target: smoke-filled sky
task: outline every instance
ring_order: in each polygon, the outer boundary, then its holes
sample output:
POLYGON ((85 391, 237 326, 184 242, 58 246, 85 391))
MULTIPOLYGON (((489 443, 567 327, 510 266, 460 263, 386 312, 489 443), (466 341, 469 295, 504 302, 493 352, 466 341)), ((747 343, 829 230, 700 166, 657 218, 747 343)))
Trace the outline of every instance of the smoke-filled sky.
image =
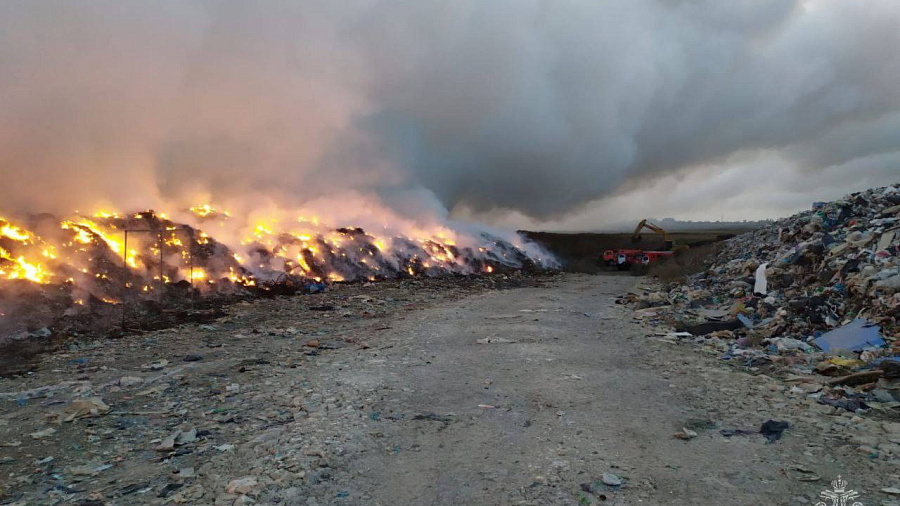
POLYGON ((250 209, 262 201, 316 207, 324 214, 350 220, 386 206, 403 215, 446 215, 513 227, 595 230, 647 216, 689 219, 737 219, 779 216, 852 190, 900 181, 900 3, 896 0, 612 0, 487 0, 197 1, 3 0, 0 9, 0 212, 61 212, 106 205, 128 210, 211 200, 250 209))

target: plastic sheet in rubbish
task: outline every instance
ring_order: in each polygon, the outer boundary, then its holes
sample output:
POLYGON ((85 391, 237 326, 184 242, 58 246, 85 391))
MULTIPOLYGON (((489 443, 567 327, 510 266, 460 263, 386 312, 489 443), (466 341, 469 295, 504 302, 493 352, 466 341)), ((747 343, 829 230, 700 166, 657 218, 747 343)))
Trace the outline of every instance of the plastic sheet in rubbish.
POLYGON ((844 326, 826 333, 815 339, 815 344, 824 351, 829 351, 833 349, 843 349, 853 351, 858 351, 872 347, 881 347, 886 344, 880 334, 880 326, 870 323, 864 319, 856 319, 844 326))
POLYGON ((767 285, 766 270, 768 263, 764 261, 757 269, 755 273, 755 280, 754 293, 761 295, 767 295, 767 285))

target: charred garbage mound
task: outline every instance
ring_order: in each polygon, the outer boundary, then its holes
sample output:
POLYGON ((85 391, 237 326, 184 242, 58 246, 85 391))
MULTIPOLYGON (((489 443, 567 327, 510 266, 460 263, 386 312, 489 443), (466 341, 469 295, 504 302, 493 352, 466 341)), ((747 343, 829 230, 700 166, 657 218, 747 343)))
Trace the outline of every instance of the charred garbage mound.
MULTIPOLYGON (((210 319, 221 313, 222 304, 238 299, 319 292, 334 282, 374 281, 421 276, 477 275, 556 267, 555 260, 538 246, 522 241, 518 245, 484 231, 464 235, 466 245, 459 245, 443 232, 430 236, 412 238, 397 234, 378 237, 362 229, 316 227, 306 232, 285 232, 258 225, 242 233, 239 242, 230 237, 238 251, 197 227, 171 220, 165 214, 147 211, 124 215, 105 212, 65 219, 42 213, 20 223, 0 218, 0 346, 15 341, 11 346, 24 346, 23 341, 38 340, 50 346, 59 333, 114 332, 165 327, 181 321, 210 319)), ((228 214, 214 213, 208 206, 196 211, 200 225, 217 229, 215 220, 228 219, 228 214)))
POLYGON ((852 194, 834 202, 815 202, 811 209, 727 241, 706 272, 689 277, 686 284, 670 284, 661 291, 637 290, 626 298, 635 303, 642 320, 671 323, 675 328, 665 339, 696 341, 722 351, 723 357, 755 366, 773 362, 788 363, 800 372, 817 372, 837 377, 833 384, 847 385, 845 389, 822 393, 820 401, 851 408, 860 406, 854 401, 863 391, 875 391, 884 402, 900 401, 900 383, 894 381, 900 372, 900 258, 900 184, 852 194))

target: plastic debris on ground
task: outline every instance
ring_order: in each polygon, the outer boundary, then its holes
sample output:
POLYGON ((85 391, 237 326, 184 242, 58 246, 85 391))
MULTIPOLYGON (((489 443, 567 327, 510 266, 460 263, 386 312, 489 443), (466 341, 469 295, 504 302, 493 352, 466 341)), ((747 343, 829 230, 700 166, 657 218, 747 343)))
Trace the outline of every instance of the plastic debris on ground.
POLYGON ((900 364, 895 360, 882 367, 884 359, 900 354, 900 184, 851 194, 833 202, 816 202, 811 209, 725 241, 706 271, 688 277, 685 282, 654 286, 646 281, 616 302, 633 304, 636 319, 669 341, 700 345, 732 364, 754 370, 784 368, 797 375, 819 375, 824 389, 809 393, 819 403, 851 411, 876 409, 900 412, 900 364), (848 377, 852 384, 832 384, 830 378, 848 377), (885 374, 851 375, 875 369, 884 370, 885 374))
POLYGON ((850 323, 837 329, 833 330, 822 335, 814 340, 815 344, 824 351, 829 351, 834 348, 837 349, 844 349, 852 351, 859 351, 869 347, 882 347, 885 343, 881 337, 878 326, 869 323, 864 319, 855 319, 850 323))

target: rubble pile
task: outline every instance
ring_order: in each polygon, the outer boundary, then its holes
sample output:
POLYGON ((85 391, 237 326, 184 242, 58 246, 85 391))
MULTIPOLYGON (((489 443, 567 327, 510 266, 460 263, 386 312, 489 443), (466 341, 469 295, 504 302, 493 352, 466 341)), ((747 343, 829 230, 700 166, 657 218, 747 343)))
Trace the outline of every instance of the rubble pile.
POLYGON ((646 323, 669 324, 675 329, 661 337, 671 341, 691 341, 709 346, 727 360, 739 360, 753 368, 778 362, 794 368, 796 373, 832 376, 801 386, 819 397, 819 402, 852 411, 876 405, 899 406, 900 390, 900 322, 900 184, 852 194, 834 202, 814 202, 812 209, 781 220, 769 226, 728 240, 707 271, 687 278, 684 284, 671 284, 660 289, 641 287, 622 300, 636 304, 637 318, 646 323))
POLYGON ((107 336, 113 333, 166 328, 185 321, 205 321, 219 314, 223 305, 246 299, 318 292, 337 282, 366 282, 427 277, 497 276, 520 270, 533 271, 558 268, 556 260, 538 245, 518 235, 477 231, 456 234, 450 229, 423 230, 409 236, 386 229, 371 233, 357 227, 333 228, 325 224, 302 221, 279 228, 262 222, 243 232, 227 223, 231 214, 205 206, 193 209, 192 225, 152 210, 122 214, 105 211, 63 219, 46 213, 15 222, 0 217, 0 376, 21 357, 54 348, 56 339, 71 335, 107 336), (219 241, 203 229, 216 231, 219 241))

